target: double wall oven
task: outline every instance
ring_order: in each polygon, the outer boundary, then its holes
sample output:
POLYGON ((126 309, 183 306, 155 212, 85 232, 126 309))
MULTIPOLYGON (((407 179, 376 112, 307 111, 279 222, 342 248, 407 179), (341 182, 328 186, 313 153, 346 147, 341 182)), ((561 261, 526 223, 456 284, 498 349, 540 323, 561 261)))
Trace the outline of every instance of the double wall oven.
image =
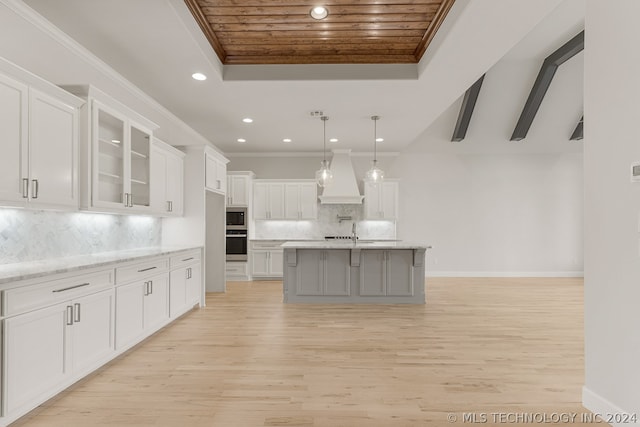
POLYGON ((247 208, 228 207, 226 211, 226 261, 242 261, 246 262, 248 259, 248 254, 247 250, 248 246, 248 223, 247 208))

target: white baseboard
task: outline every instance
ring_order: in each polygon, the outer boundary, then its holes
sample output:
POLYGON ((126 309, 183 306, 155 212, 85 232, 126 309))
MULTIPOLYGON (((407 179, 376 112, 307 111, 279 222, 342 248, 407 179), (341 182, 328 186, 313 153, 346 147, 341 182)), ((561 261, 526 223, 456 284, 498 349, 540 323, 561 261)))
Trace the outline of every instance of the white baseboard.
POLYGON ((582 387, 582 405, 595 414, 600 415, 604 422, 611 421, 615 421, 608 424, 614 427, 619 427, 633 425, 640 422, 640 419, 634 422, 627 419, 621 421, 627 421, 625 422, 615 422, 616 417, 623 417, 628 414, 634 415, 625 411, 614 404, 589 389, 585 386, 582 387))
POLYGON ((584 271, 561 271, 557 272, 541 271, 530 272, 510 271, 425 271, 425 277, 584 277, 584 271))

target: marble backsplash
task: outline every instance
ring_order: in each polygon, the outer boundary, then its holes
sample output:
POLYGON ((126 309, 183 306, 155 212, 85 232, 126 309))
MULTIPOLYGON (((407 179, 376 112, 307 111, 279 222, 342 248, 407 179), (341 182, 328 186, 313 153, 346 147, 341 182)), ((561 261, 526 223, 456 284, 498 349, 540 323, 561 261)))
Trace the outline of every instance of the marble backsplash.
POLYGON ((161 241, 161 219, 145 216, 132 216, 86 213, 71 213, 0 208, 0 264, 5 264, 95 253, 160 245, 161 241))
POLYGON ((260 221, 255 221, 254 232, 250 234, 256 239, 298 239, 321 240, 324 236, 351 235, 352 225, 356 221, 358 236, 362 239, 396 239, 396 226, 395 221, 381 220, 363 220, 364 214, 364 209, 362 205, 326 205, 318 204, 318 219, 307 221, 278 221, 274 220, 260 221), (346 219, 341 222, 338 217, 351 217, 351 219, 346 219))

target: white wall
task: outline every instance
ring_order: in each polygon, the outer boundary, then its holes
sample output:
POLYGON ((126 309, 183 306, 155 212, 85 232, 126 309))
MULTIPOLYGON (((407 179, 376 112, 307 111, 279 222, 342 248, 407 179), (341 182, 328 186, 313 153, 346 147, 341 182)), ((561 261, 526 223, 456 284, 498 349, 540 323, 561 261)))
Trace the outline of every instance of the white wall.
POLYGON ((403 218, 398 223, 398 238, 416 240, 435 246, 433 250, 427 253, 427 274, 452 276, 549 275, 580 275, 583 269, 582 239, 583 213, 582 143, 568 140, 582 113, 582 57, 581 53, 563 65, 557 73, 526 139, 521 142, 510 142, 509 138, 540 67, 540 61, 511 60, 498 62, 486 75, 466 139, 458 143, 452 143, 451 138, 461 102, 457 101, 414 143, 402 152, 390 169, 390 174, 401 179, 400 206, 403 218))
POLYGON ((640 34, 636 19, 640 14, 640 3, 636 0, 617 0, 614 8, 607 2, 587 0, 586 22, 585 83, 585 346, 585 383, 583 404, 592 411, 603 413, 619 413, 623 411, 640 415, 640 311, 637 306, 640 299, 640 264, 639 243, 640 184, 630 182, 630 163, 640 160, 640 144, 638 140, 638 130, 640 82, 640 51, 637 45, 640 34))

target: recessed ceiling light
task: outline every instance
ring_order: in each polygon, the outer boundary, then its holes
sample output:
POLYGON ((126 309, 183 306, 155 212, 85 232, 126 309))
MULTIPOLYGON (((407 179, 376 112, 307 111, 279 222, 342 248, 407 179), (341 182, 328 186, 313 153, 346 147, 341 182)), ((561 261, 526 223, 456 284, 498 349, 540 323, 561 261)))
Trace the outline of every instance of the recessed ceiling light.
POLYGON ((288 143, 292 142, 292 140, 288 138, 286 138, 282 140, 284 141, 282 142, 288 143))
POLYGON ((377 137, 376 142, 384 142, 384 138, 378 138, 377 137))
POLYGON ((328 11, 326 7, 321 6, 317 6, 313 8, 312 8, 310 12, 310 16, 316 20, 320 20, 326 18, 328 15, 328 11))
POLYGON ((241 120, 245 123, 252 123, 253 121, 253 119, 246 117, 248 118, 244 118, 241 120))
POLYGON ((242 138, 238 138, 237 141, 239 143, 245 143, 246 141, 246 139, 242 138))
POLYGON ((336 138, 332 138, 328 141, 333 143, 338 142, 338 139, 336 138))
POLYGON ((116 139, 112 139, 111 142, 117 144, 121 143, 121 141, 116 139))
POLYGON ((192 73, 192 78, 199 81, 203 81, 207 79, 207 76, 201 73, 197 72, 193 74, 192 73))

